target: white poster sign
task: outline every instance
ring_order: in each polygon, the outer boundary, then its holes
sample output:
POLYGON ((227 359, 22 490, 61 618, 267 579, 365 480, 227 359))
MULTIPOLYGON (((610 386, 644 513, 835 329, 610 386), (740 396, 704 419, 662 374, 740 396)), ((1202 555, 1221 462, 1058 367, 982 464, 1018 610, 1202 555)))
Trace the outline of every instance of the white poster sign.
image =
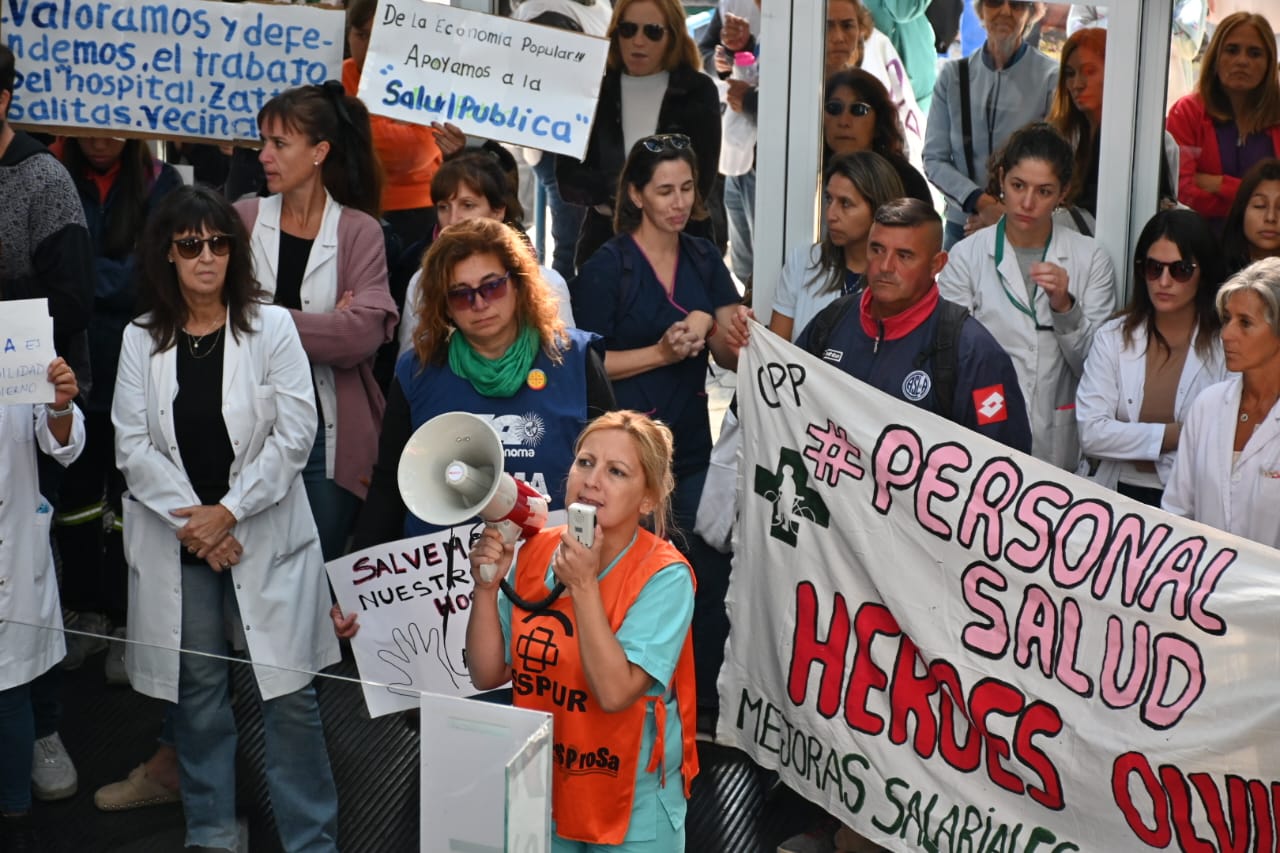
POLYGON ((362 681, 366 702, 372 718, 418 706, 422 691, 459 697, 476 694, 462 657, 473 587, 468 556, 471 524, 454 529, 380 545, 341 557, 325 565, 342 612, 358 614, 359 630, 351 643, 362 681))
POLYGON ((742 362, 739 400, 745 440, 740 480, 742 511, 728 603, 732 627, 720 688, 720 740, 779 773, 785 783, 874 841, 895 850, 964 851, 1272 851, 1280 838, 1280 648, 1275 639, 1280 610, 1276 551, 1143 506, 881 393, 757 328, 742 362))
POLYGON ((607 57, 608 42, 604 39, 417 0, 384 1, 379 6, 358 94, 373 113, 412 123, 449 122, 470 134, 580 158, 584 156, 607 57))
POLYGON ((258 139, 256 115, 265 102, 284 89, 341 78, 344 14, 341 9, 271 3, 233 3, 195 0, 0 0, 0 28, 5 42, 14 52, 19 75, 8 117, 15 124, 98 132, 112 135, 202 138, 222 140, 258 139))
POLYGON ((6 301, 0 304, 0 405, 52 403, 55 398, 55 387, 47 378, 48 366, 56 357, 53 339, 53 323, 48 311, 47 298, 6 301))

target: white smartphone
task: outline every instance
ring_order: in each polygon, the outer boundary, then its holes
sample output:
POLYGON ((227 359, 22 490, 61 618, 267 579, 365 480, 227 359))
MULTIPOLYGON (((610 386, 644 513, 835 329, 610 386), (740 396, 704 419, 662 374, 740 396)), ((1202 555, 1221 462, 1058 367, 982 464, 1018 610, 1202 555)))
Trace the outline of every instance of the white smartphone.
POLYGON ((593 506, 580 503, 571 503, 568 508, 568 525, 574 538, 586 548, 591 548, 594 542, 595 519, 596 511, 593 506))

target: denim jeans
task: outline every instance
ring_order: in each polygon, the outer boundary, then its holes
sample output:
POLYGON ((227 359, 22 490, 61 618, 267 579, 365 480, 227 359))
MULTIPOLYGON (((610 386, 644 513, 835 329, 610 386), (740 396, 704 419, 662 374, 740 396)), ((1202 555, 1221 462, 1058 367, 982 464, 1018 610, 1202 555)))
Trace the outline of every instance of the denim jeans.
POLYGON ((540 160, 532 168, 538 180, 546 191, 547 203, 551 219, 550 231, 554 244, 550 266, 569 282, 576 274, 574 259, 575 249, 585 212, 582 207, 564 201, 559 192, 555 172, 556 155, 544 152, 540 160))
POLYGON ((310 455, 302 473, 307 496, 318 531, 324 560, 329 561, 342 555, 360 507, 360 498, 340 486, 326 475, 326 458, 324 425, 321 421, 310 455))
POLYGON ((16 814, 26 812, 31 808, 32 796, 31 792, 35 730, 31 691, 32 681, 0 691, 0 813, 16 814))
POLYGON ((753 270, 753 242, 756 184, 756 174, 754 169, 742 175, 726 177, 724 194, 730 250, 730 268, 739 281, 745 284, 749 281, 753 270))
MULTIPOLYGON (((172 720, 179 762, 187 845, 236 850, 238 840, 235 810, 235 763, 237 732, 230 699, 227 661, 183 652, 180 665, 179 702, 172 720)), ((258 693, 265 731, 265 774, 282 846, 286 853, 337 853, 337 794, 327 753, 314 685, 310 685, 293 693, 263 702, 258 693)), ((225 617, 238 625, 240 619, 229 572, 217 573, 206 567, 182 565, 182 649, 217 654, 227 653, 225 617)))
POLYGON ((679 478, 672 496, 672 519, 679 532, 672 538, 682 553, 688 558, 696 580, 696 587, 692 631, 693 651, 698 709, 715 711, 719 706, 717 680, 724 658, 725 645, 729 630, 729 622, 725 605, 731 567, 731 555, 718 552, 693 531, 697 509, 706 476, 706 468, 679 478))

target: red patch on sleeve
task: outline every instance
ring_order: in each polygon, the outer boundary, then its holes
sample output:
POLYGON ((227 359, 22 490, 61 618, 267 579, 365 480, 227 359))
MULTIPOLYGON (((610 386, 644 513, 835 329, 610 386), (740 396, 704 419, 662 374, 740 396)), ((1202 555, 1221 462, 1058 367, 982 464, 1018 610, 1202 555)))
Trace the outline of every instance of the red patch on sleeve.
POLYGON ((986 425, 1007 421, 1008 415, 1006 396, 1002 383, 975 390, 972 394, 978 425, 986 425))

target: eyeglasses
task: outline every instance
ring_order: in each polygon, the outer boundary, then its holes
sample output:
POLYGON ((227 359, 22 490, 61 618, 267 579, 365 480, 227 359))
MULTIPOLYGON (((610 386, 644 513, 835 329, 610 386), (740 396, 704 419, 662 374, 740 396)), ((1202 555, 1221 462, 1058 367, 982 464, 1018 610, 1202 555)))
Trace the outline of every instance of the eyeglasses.
POLYGON ((994 10, 1000 8, 1007 3, 1012 11, 1016 13, 1028 10, 1034 5, 1033 2, 1028 2, 1028 0, 983 0, 983 4, 986 8, 994 10))
POLYGON ((832 100, 825 103, 824 108, 827 115, 838 118, 846 112, 856 117, 864 117, 871 113, 873 109, 872 106, 864 102, 857 102, 846 104, 838 100, 832 100))
POLYGON ((228 255, 231 249, 233 238, 229 235, 215 235, 204 239, 192 237, 182 238, 172 240, 172 244, 181 258, 189 260, 196 259, 202 254, 204 246, 208 245, 210 252, 215 256, 219 257, 228 255))
POLYGON ((691 139, 686 134, 673 133, 653 135, 643 138, 640 142, 648 152, 656 154, 665 150, 682 151, 691 145, 691 139))
POLYGON ((486 303, 491 303, 505 297, 507 293, 511 275, 509 270, 506 274, 483 283, 477 287, 460 286, 449 289, 446 294, 449 306, 455 311, 468 310, 474 310, 477 296, 483 297, 486 303))
POLYGON ((1199 266, 1194 261, 1180 260, 1172 262, 1162 262, 1149 257, 1144 260, 1140 259, 1135 263, 1148 281, 1157 281, 1167 268, 1174 281, 1181 283, 1187 283, 1192 277, 1199 266))
POLYGON ((654 42, 660 42, 664 37, 669 27, 659 24, 641 24, 630 21, 621 21, 616 28, 622 38, 631 39, 636 37, 638 33, 642 31, 648 40, 654 42))

